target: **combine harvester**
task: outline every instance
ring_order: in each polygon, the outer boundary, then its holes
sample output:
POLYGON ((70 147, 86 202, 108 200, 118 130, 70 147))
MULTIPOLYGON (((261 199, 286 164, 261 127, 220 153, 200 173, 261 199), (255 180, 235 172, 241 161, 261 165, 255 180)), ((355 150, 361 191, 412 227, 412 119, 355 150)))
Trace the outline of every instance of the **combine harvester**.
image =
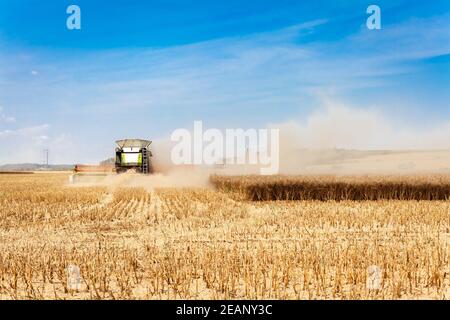
POLYGON ((113 175, 128 172, 128 173, 149 174, 153 173, 153 169, 151 161, 152 154, 149 147, 152 141, 140 139, 124 139, 115 141, 117 145, 115 153, 115 164, 107 165, 81 165, 77 164, 74 169, 74 173, 69 178, 69 183, 86 182, 97 182, 103 178, 113 175))

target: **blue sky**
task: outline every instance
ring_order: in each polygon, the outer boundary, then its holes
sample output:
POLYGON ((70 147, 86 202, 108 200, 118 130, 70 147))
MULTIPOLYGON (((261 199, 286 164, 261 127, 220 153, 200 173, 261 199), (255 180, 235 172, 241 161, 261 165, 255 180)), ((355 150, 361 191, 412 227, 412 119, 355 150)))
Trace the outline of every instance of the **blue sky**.
MULTIPOLYGON (((131 137, 165 138, 178 127, 191 127, 194 120, 203 120, 208 127, 229 128, 261 127, 295 121, 301 127, 330 104, 344 105, 351 110, 382 114, 381 122, 389 121, 400 132, 441 132, 445 135, 450 122, 450 3, 446 1, 244 1, 109 1, 77 0, 65 1, 3 0, 0 4, 0 150, 0 163, 42 161, 44 148, 50 147, 52 162, 95 162, 110 155, 116 138, 131 137), (372 3, 381 7, 382 30, 366 29, 366 9, 372 3), (67 30, 66 25, 66 7, 76 3, 81 9, 81 30, 67 30)), ((386 147, 381 140, 366 147, 386 147)))

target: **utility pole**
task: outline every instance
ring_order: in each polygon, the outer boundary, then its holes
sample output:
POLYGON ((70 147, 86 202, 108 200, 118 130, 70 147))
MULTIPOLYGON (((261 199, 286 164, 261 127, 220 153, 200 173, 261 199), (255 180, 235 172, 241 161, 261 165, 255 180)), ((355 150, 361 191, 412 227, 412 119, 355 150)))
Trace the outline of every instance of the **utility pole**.
POLYGON ((46 166, 48 167, 49 163, 49 149, 44 149, 45 157, 46 166))

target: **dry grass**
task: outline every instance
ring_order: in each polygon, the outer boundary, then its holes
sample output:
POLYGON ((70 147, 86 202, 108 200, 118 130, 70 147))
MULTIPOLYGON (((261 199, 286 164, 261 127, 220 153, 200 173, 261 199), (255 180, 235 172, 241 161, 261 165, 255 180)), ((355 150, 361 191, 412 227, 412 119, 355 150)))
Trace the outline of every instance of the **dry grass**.
POLYGON ((235 193, 245 199, 253 201, 292 200, 319 200, 323 201, 334 200, 338 201, 346 200, 450 200, 450 175, 406 176, 337 176, 325 175, 323 176, 212 176, 210 180, 219 190, 235 193))
POLYGON ((203 298, 347 299, 450 298, 449 242, 450 238, 450 201, 294 201, 260 202, 240 201, 226 192, 203 189, 172 189, 146 190, 142 188, 66 187, 67 174, 8 175, 0 175, 0 299, 186 299, 203 298), (368 268, 373 264, 382 270, 380 288, 373 289, 367 287, 368 268), (79 288, 71 287, 67 280, 67 268, 71 265, 79 267, 81 275, 79 288))

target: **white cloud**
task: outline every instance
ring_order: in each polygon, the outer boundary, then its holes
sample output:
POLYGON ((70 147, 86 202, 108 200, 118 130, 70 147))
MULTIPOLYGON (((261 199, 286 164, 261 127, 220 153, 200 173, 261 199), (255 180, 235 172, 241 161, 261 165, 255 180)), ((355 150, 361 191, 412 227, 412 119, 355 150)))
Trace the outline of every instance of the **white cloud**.
POLYGON ((13 138, 17 137, 20 138, 31 139, 42 136, 42 133, 47 131, 50 125, 46 124, 42 124, 44 125, 39 125, 35 126, 25 127, 13 130, 6 130, 0 131, 0 139, 13 138))
POLYGON ((4 122, 9 123, 15 122, 16 120, 13 116, 5 115, 7 114, 3 113, 3 109, 0 105, 0 122, 4 122))
POLYGON ((15 118, 11 116, 7 116, 3 114, 1 114, 0 117, 2 121, 9 123, 15 122, 16 120, 15 118))
POLYGON ((31 138, 37 143, 35 144, 38 144, 39 145, 49 140, 49 137, 46 135, 38 135, 40 136, 35 136, 31 138))
POLYGON ((50 149, 50 163, 55 164, 60 164, 62 163, 71 164, 77 161, 73 157, 73 150, 76 148, 72 138, 69 134, 64 133, 52 135, 51 130, 51 126, 47 124, 38 125, 11 130, 6 130, 0 131, 0 143, 2 147, 2 151, 0 154, 0 164, 11 163, 43 163, 44 159, 44 149, 50 149))

